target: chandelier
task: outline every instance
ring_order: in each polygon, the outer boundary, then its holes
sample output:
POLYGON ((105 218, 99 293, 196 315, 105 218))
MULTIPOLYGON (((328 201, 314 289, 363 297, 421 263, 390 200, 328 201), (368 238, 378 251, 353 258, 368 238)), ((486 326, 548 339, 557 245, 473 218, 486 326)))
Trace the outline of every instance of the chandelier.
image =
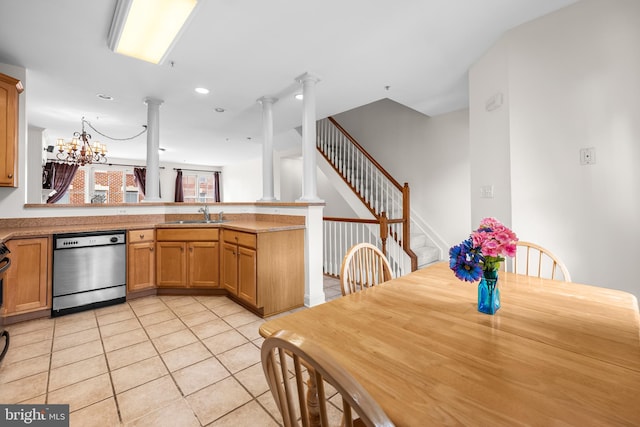
POLYGON ((82 166, 94 163, 106 163, 107 159, 106 156, 107 148, 105 144, 102 144, 97 141, 92 146, 90 143, 91 135, 86 132, 84 126, 87 122, 83 116, 81 123, 82 128, 81 132, 74 132, 72 140, 65 142, 63 138, 58 138, 57 143, 58 152, 56 156, 61 163, 75 164, 82 166))
POLYGON ((116 141, 128 141, 136 138, 147 131, 147 125, 142 125, 143 129, 138 133, 130 137, 120 138, 109 136, 99 131, 88 121, 83 117, 81 121, 81 132, 74 132, 72 140, 65 142, 63 138, 57 139, 57 145, 58 153, 55 154, 60 163, 75 164, 82 166, 94 163, 107 163, 106 155, 107 149, 106 145, 96 141, 92 146, 90 142, 91 136, 85 130, 85 124, 98 134, 106 138, 116 141))

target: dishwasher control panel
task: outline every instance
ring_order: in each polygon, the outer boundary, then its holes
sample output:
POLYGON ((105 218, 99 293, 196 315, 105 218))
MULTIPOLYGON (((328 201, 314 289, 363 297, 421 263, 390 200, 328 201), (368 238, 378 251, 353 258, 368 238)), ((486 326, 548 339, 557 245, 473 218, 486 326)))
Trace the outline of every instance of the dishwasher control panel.
POLYGON ((119 230, 117 231, 94 232, 80 233, 58 234, 54 235, 54 250, 85 247, 110 245, 125 244, 125 234, 124 230, 119 230))

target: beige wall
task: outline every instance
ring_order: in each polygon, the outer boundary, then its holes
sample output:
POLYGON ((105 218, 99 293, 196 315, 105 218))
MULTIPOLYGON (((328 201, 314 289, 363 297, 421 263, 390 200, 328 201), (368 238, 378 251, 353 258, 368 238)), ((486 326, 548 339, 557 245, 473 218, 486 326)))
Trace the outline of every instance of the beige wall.
POLYGON ((384 99, 338 115, 334 118, 400 183, 408 182, 410 187, 412 211, 431 227, 447 245, 452 245, 467 237, 470 231, 469 156, 468 111, 463 110, 431 118, 388 99, 384 99))
MULTIPOLYGON (((510 206, 514 230, 522 239, 535 241, 549 248, 564 260, 574 281, 621 289, 640 295, 640 283, 637 279, 635 248, 640 237, 640 171, 635 163, 640 157, 640 54, 640 2, 632 0, 584 0, 557 12, 511 30, 470 71, 470 104, 472 153, 489 152, 494 149, 490 136, 492 132, 502 139, 508 131, 509 164, 500 157, 499 168, 510 173, 511 201, 509 205, 496 199, 496 213, 510 206), (481 115, 488 116, 483 110, 487 92, 502 89, 509 95, 503 120, 488 127, 488 120, 473 120, 481 115), (595 147, 597 164, 580 166, 580 148, 595 147)), ((476 199, 472 198, 472 213, 491 212, 476 199)), ((482 170, 472 168, 472 182, 483 182, 482 170)))

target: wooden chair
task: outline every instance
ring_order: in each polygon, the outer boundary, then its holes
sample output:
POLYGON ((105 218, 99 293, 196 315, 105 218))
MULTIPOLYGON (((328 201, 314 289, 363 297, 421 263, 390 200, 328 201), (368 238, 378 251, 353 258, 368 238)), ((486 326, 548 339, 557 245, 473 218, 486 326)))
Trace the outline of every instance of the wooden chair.
POLYGON ((347 295, 392 279, 391 267, 386 257, 378 247, 368 243, 361 243, 351 247, 343 259, 340 274, 340 282, 343 295, 347 295))
POLYGON ((536 244, 524 241, 518 241, 516 255, 513 259, 513 266, 511 271, 517 274, 522 274, 530 276, 543 277, 571 282, 570 275, 567 268, 556 256, 546 249, 536 244), (557 277, 557 270, 560 270, 563 279, 557 277), (519 272, 522 268, 525 272, 519 272))
POLYGON ((311 425, 329 426, 327 407, 333 403, 327 403, 329 396, 327 390, 335 389, 342 399, 343 416, 341 421, 335 421, 334 425, 342 425, 350 427, 354 425, 377 426, 394 426, 380 407, 363 387, 326 352, 319 346, 299 335, 288 331, 281 330, 265 340, 261 348, 261 357, 264 373, 277 406, 282 416, 285 427, 298 426, 298 418, 305 427, 311 425), (306 371, 310 379, 305 383, 303 376, 306 371), (354 421, 354 411, 359 416, 354 421))

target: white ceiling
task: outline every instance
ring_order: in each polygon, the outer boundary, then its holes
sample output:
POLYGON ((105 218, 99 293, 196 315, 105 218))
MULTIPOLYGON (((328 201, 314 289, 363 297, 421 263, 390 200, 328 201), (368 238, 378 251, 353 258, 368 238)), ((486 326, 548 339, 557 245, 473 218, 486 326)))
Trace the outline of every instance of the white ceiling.
MULTIPOLYGON (((160 110, 160 146, 166 148, 159 160, 204 165, 222 166, 260 155, 262 134, 261 112, 256 100, 265 95, 279 98, 273 109, 277 148, 291 142, 286 132, 300 125, 302 103, 292 97, 300 89, 293 79, 308 71, 322 78, 316 87, 318 118, 329 116, 387 97, 430 116, 467 107, 467 70, 506 30, 575 2, 571 0, 282 0, 203 0, 195 15, 163 65, 155 65, 110 52, 106 39, 117 0, 0 0, 0 62, 27 68, 26 95, 28 124, 46 129, 50 144, 79 130, 82 116, 86 117, 98 131, 120 139, 138 133, 146 122, 146 96, 164 100, 160 110), (210 95, 198 95, 194 87, 210 88, 210 95), (114 96, 114 101, 98 100, 98 93, 114 96), (214 112, 215 107, 225 108, 225 113, 214 112)), ((146 155, 146 135, 127 142, 111 141, 90 131, 95 139, 108 144, 110 158, 144 159, 146 155)))

